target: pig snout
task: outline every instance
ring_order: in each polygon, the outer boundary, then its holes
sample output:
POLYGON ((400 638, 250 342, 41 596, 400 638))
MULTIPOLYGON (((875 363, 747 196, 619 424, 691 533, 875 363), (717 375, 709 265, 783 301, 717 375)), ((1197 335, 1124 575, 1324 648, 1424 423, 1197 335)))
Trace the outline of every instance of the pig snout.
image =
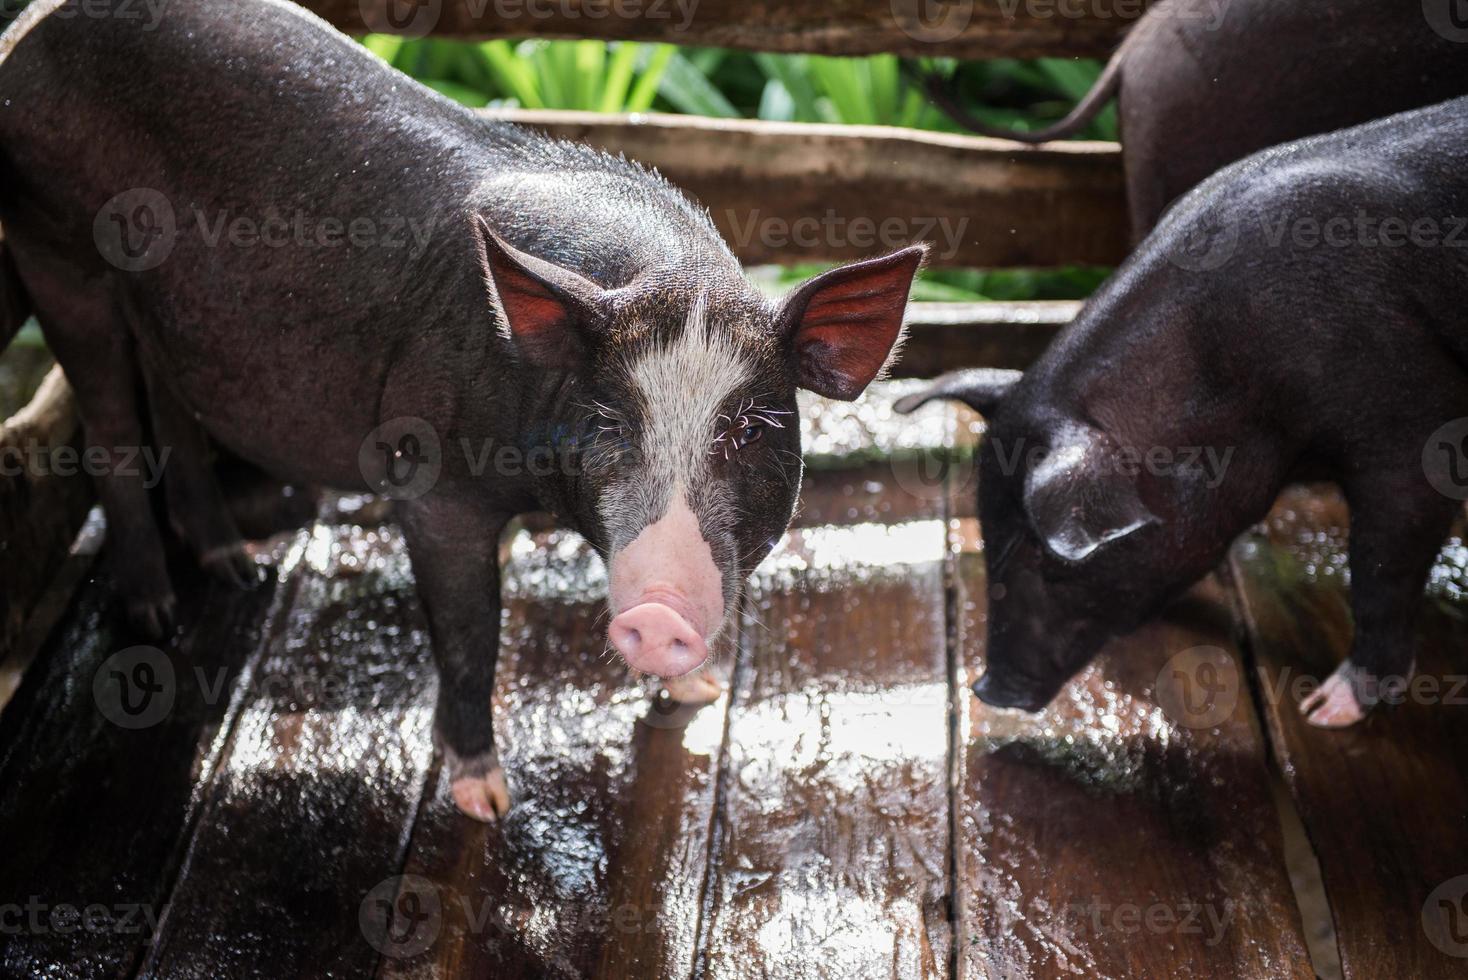
POLYGON ((1058 690, 1029 679, 997 672, 991 667, 973 686, 974 693, 986 704, 994 707, 1019 709, 1031 713, 1040 711, 1050 702, 1058 690))
POLYGON ((679 497, 661 518, 644 528, 633 541, 613 556, 610 568, 612 620, 608 630, 609 642, 631 667, 664 678, 681 676, 701 666, 708 657, 708 642, 723 624, 724 616, 722 576, 694 515, 679 497))

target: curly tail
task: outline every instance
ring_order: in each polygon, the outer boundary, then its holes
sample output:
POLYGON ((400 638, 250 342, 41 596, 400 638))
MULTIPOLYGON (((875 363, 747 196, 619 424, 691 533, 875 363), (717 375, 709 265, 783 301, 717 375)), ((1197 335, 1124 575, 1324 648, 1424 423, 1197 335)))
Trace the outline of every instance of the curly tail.
POLYGON ((1027 132, 1015 131, 989 125, 972 115, 962 104, 948 78, 931 72, 921 73, 921 82, 933 102, 958 124, 980 135, 1032 144, 1038 144, 1072 136, 1092 121, 1116 94, 1120 86, 1122 62, 1126 51, 1125 46, 1112 57, 1091 89, 1065 118, 1043 129, 1027 132))
POLYGON ((12 256, 2 235, 0 238, 0 352, 6 347, 19 331, 32 312, 29 298, 21 281, 12 256))

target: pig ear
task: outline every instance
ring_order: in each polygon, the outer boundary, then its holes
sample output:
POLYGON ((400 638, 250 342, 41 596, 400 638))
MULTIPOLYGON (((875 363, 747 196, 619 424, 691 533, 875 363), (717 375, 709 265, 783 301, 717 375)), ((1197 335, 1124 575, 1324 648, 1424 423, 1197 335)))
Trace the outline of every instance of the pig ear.
POLYGON ((607 291, 580 275, 514 248, 496 233, 482 217, 475 216, 474 225, 477 247, 485 282, 510 338, 532 364, 562 368, 582 362, 587 354, 589 335, 605 322, 607 291))
POLYGON ((1048 454, 1027 474, 1023 503, 1032 526, 1050 554, 1068 562, 1081 562, 1104 546, 1159 521, 1140 499, 1136 472, 1127 472, 1112 443, 1103 433, 1089 427, 1071 426, 1053 441, 1048 454))
POLYGON ((912 280, 926 253, 926 245, 918 245, 881 257, 833 269, 803 284, 786 300, 779 316, 780 329, 790 341, 799 386, 825 396, 845 401, 855 399, 882 370, 901 338, 905 309, 912 280))
POLYGON ((936 399, 948 399, 960 401, 986 417, 993 415, 1000 403, 1022 376, 1021 371, 989 368, 976 368, 948 373, 936 379, 928 387, 895 401, 894 408, 899 414, 908 414, 925 404, 936 399))

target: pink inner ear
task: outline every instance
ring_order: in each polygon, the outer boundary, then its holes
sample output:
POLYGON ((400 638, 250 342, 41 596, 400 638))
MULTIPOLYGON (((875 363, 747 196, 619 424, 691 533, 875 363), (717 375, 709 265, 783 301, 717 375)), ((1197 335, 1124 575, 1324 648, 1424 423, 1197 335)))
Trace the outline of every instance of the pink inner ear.
POLYGON ((881 370, 900 334, 910 285, 922 254, 921 249, 910 249, 883 258, 826 273, 811 283, 813 290, 802 313, 794 340, 802 387, 834 398, 851 399, 859 395, 881 370))
POLYGON ((554 331, 565 327, 569 312, 561 301, 543 285, 523 275, 511 275, 497 281, 499 298, 513 334, 524 339, 541 337, 548 331, 554 331))

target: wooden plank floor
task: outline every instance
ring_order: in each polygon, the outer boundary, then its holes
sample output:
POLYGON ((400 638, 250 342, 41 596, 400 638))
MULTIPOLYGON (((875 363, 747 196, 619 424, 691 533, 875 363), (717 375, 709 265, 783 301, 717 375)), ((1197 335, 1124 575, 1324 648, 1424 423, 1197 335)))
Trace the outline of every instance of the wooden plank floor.
MULTIPOLYGON (((1270 774, 1279 759, 1321 864, 1346 976, 1459 976, 1468 965, 1468 858, 1464 706, 1401 706, 1346 734, 1306 731, 1288 701, 1261 695, 1285 668, 1324 673, 1344 649, 1343 514, 1321 491, 1297 490, 1222 570, 1137 634, 1118 641, 1044 712, 1032 717, 986 709, 967 689, 982 668, 987 592, 971 482, 977 419, 941 406, 899 423, 889 402, 911 384, 895 381, 853 407, 811 400, 802 424, 810 462, 797 525, 755 575, 737 633, 716 657, 729 691, 699 712, 670 706, 604 652, 603 570, 582 540, 564 531, 520 529, 508 544, 498 714, 515 808, 503 823, 486 827, 456 814, 430 744, 435 678, 401 539, 379 508, 342 498, 263 554, 271 581, 248 594, 182 581, 184 629, 166 648, 128 652, 109 624, 99 583, 86 585, 0 718, 0 977, 965 977, 1312 977, 1303 920, 1291 891, 1270 774)), ((1462 544, 1447 549, 1426 618, 1424 670, 1444 678, 1463 668, 1462 544)))

